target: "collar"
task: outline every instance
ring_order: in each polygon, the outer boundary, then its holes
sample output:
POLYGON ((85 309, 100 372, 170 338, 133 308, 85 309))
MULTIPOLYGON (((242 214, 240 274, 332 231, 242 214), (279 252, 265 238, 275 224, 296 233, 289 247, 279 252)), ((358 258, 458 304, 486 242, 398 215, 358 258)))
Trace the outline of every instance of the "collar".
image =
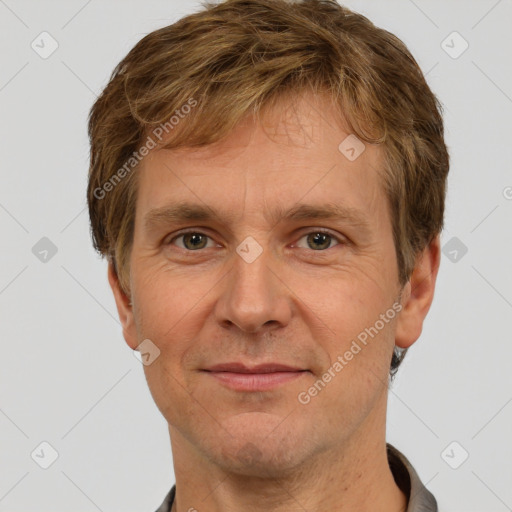
POLYGON ((424 486, 414 468, 407 458, 399 451, 391 445, 387 443, 387 452, 389 465, 396 483, 408 499, 408 506, 406 512, 438 512, 437 502, 433 495, 424 486))

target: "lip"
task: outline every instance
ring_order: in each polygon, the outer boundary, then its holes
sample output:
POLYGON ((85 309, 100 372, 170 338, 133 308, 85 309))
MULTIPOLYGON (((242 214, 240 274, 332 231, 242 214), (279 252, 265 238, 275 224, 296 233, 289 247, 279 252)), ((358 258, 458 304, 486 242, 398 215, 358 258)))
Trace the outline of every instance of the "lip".
POLYGON ((225 363, 219 364, 206 368, 205 371, 216 372, 223 372, 260 374, 278 372, 292 372, 303 371, 303 368, 295 367, 271 362, 252 366, 248 366, 238 362, 231 362, 229 363, 225 363))
POLYGON ((290 382, 302 376, 309 371, 302 368, 294 367, 277 363, 266 363, 253 366, 247 366, 241 363, 225 363, 212 366, 203 371, 228 388, 238 391, 246 391, 250 392, 271 390, 290 382))

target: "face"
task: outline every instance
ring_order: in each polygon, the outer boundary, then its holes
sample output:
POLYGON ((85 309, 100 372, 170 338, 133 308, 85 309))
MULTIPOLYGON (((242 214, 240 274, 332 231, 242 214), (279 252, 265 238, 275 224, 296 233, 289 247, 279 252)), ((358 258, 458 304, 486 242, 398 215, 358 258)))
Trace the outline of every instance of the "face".
POLYGON ((322 454, 348 445, 356 439, 383 431, 387 378, 400 314, 398 275, 391 220, 380 177, 383 150, 369 144, 355 160, 350 160, 337 148, 347 136, 327 99, 306 95, 266 113, 261 124, 248 116, 224 141, 204 148, 155 151, 143 161, 140 173, 130 273, 132 307, 128 305, 112 278, 123 322, 125 338, 132 349, 148 338, 161 354, 144 369, 153 398, 170 426, 171 436, 195 455, 223 468, 246 474, 280 474, 322 454))

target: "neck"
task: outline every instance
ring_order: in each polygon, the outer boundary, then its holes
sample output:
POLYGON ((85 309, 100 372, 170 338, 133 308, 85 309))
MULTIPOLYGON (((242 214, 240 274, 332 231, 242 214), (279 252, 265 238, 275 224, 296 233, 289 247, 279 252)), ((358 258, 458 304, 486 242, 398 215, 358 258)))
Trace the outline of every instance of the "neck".
POLYGON ((320 453, 306 461, 298 468, 294 468, 278 479, 274 478, 249 476, 227 471, 198 453, 195 449, 177 430, 170 427, 172 449, 176 480, 176 497, 172 512, 220 512, 240 510, 255 512, 272 510, 276 512, 303 511, 318 512, 328 510, 348 512, 368 512, 376 510, 383 512, 406 512, 407 500, 394 481, 387 459, 384 424, 381 435, 369 439, 362 434, 358 438, 325 452, 320 453))

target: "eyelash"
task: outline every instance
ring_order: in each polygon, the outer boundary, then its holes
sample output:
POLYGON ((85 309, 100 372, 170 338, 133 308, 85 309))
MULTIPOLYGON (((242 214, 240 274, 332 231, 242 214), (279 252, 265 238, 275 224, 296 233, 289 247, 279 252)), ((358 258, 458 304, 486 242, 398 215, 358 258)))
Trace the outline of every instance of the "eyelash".
MULTIPOLYGON (((340 245, 347 245, 347 240, 336 235, 324 228, 315 228, 303 234, 299 239, 300 240, 305 237, 311 234, 321 233, 330 236, 334 240, 340 245)), ((172 239, 165 243, 165 245, 173 245, 173 242, 182 237, 188 234, 197 234, 208 237, 209 239, 213 238, 197 230, 187 230, 175 235, 172 239)), ((329 247, 326 249, 316 251, 312 249, 309 249, 313 252, 319 253, 323 252, 334 247, 329 247)), ((195 252, 197 251, 182 248, 178 246, 178 248, 188 252, 195 252)), ((202 249, 197 249, 198 252, 202 249)))

